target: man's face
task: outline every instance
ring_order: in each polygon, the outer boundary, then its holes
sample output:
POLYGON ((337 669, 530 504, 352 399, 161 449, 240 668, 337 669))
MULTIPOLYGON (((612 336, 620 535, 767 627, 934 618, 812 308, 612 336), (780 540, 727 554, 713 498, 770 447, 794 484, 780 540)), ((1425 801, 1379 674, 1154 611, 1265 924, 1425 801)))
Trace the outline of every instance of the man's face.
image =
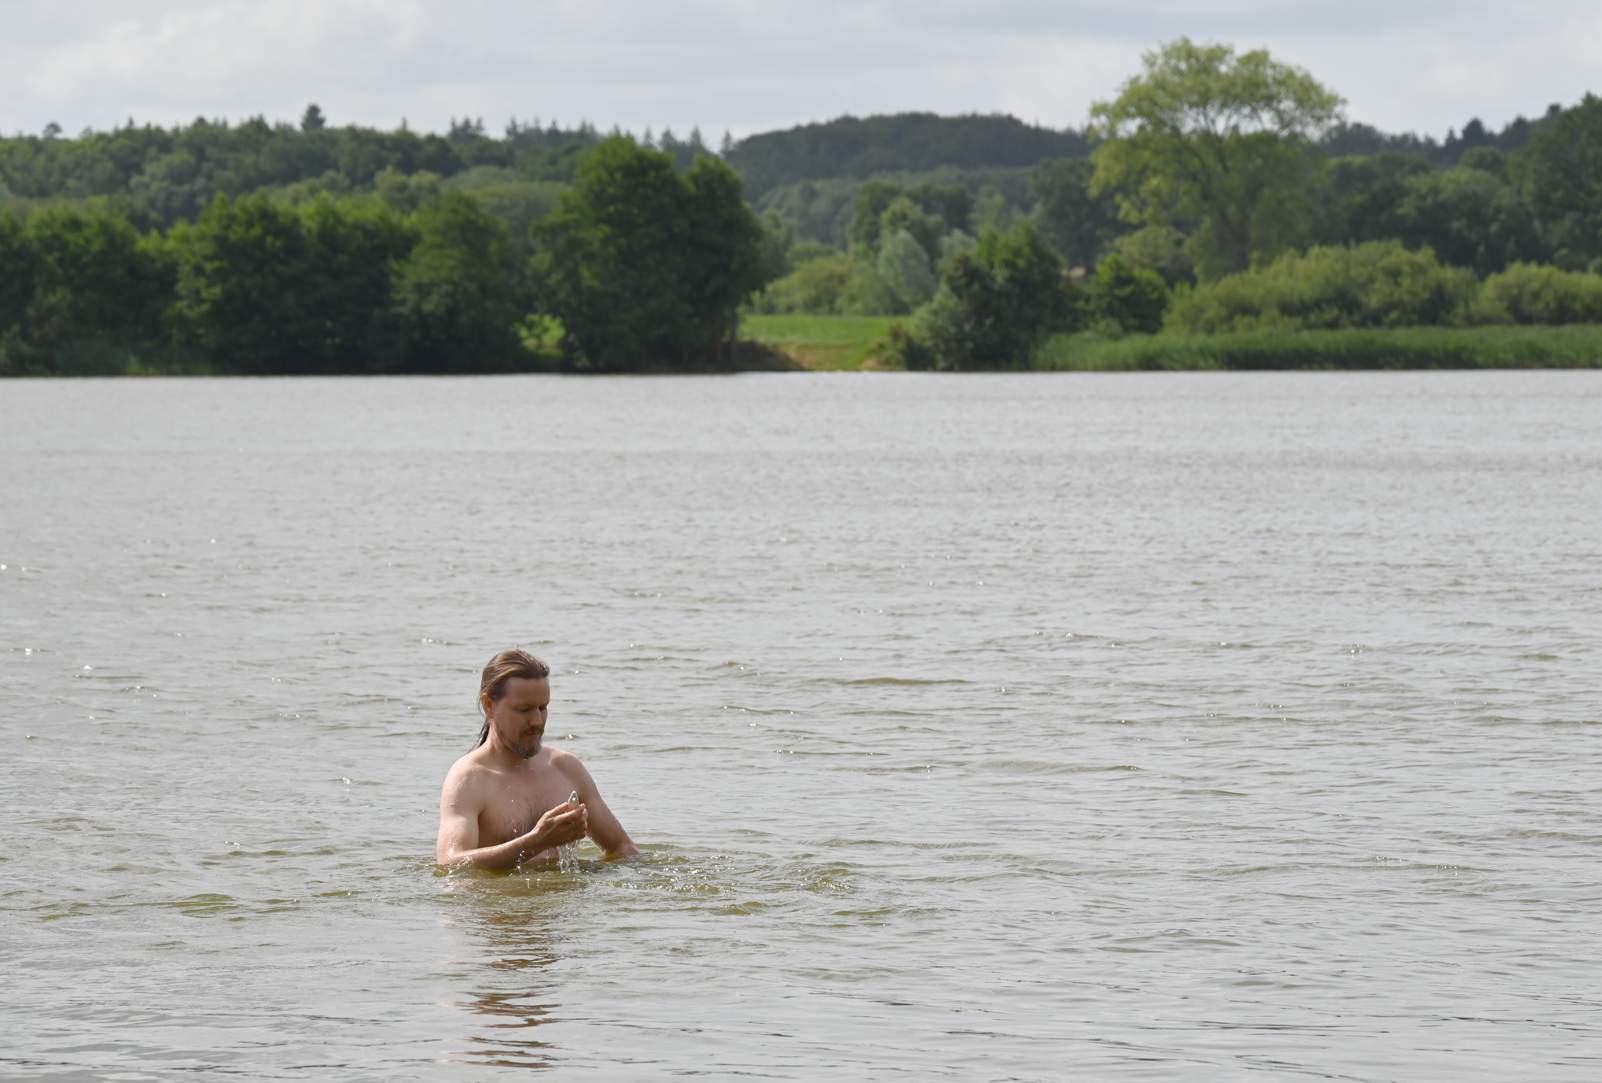
POLYGON ((524 759, 534 756, 539 750, 547 718, 551 693, 548 679, 513 678, 507 681, 502 699, 491 704, 491 720, 501 743, 515 754, 524 759))

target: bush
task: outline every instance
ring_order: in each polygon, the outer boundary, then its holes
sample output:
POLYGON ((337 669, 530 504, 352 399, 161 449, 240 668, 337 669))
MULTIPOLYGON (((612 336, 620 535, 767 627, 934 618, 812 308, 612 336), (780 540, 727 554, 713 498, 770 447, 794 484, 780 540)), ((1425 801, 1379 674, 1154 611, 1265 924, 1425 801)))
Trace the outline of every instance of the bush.
POLYGON ((854 315, 900 315, 910 311, 884 283, 873 263, 838 252, 803 261, 790 273, 772 282, 751 301, 750 311, 759 314, 854 315))
POLYGON ((930 301, 934 295, 938 282, 926 251, 911 233, 903 229, 885 234, 876 262, 877 277, 895 297, 910 310, 930 301))
POLYGON ((892 351, 909 367, 959 369, 1025 368, 1045 336, 1064 322, 1068 308, 1062 261, 1027 221, 1004 235, 988 231, 971 254, 959 255, 945 267, 935 298, 915 314, 911 343, 892 342, 892 351))
POLYGON ((1517 263, 1500 273, 1491 276, 1484 282, 1472 312, 1474 322, 1492 324, 1539 324, 1602 323, 1602 275, 1565 271, 1551 266, 1517 263))
POLYGON ((1103 260, 1096 274, 1087 285, 1087 313, 1091 320, 1100 325, 1115 327, 1120 332, 1155 332, 1161 328, 1169 297, 1162 278, 1154 271, 1132 266, 1121 256, 1114 254, 1103 260))
POLYGON ((837 313, 845 315, 904 315, 908 310, 885 285, 872 264, 858 260, 852 262, 851 270, 842 287, 837 303, 837 313))
POLYGON ((833 314, 839 311, 840 298, 855 266, 851 258, 842 254, 833 253, 801 261, 790 273, 772 282, 752 301, 752 311, 765 314, 833 314))
POLYGON ((903 323, 896 323, 889 329, 886 346, 886 355, 891 362, 909 371, 921 371, 940 368, 939 359, 926 341, 909 331, 903 323))
POLYGON ((1314 247, 1301 254, 1287 254, 1265 267, 1216 280, 1178 293, 1168 310, 1166 328, 1182 333, 1389 327, 1462 323, 1476 291, 1474 276, 1467 270, 1442 267, 1428 248, 1411 252, 1396 241, 1376 241, 1348 247, 1314 247))

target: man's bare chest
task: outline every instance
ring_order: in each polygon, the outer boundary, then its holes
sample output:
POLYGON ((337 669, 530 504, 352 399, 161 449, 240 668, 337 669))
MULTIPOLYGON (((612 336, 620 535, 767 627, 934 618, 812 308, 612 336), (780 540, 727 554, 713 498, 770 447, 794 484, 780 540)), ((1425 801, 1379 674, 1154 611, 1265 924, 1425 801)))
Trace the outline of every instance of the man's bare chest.
POLYGON ((567 779, 555 767, 538 773, 498 775, 493 781, 490 796, 479 816, 479 845, 495 845, 519 836, 530 830, 544 813, 565 801, 571 792, 567 779))

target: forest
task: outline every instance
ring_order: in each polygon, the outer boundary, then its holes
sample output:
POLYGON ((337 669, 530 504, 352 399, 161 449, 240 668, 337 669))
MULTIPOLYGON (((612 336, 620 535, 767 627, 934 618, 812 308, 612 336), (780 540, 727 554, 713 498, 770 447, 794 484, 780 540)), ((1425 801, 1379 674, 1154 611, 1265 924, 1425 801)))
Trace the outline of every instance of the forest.
POLYGON ((455 120, 444 134, 336 125, 313 103, 296 122, 197 120, 172 129, 137 123, 70 136, 48 122, 39 133, 0 138, 0 374, 164 372, 245 373, 702 370, 740 365, 740 319, 759 314, 897 317, 880 350, 887 365, 936 368, 1027 367, 1051 335, 1179 335, 1602 323, 1602 100, 1593 96, 1491 129, 1473 117, 1443 137, 1385 133, 1347 118, 1339 94, 1265 54, 1180 39, 1162 46, 1079 127, 1041 128, 1004 115, 847 117, 708 145, 700 130, 633 133, 515 117, 492 135, 480 117, 455 120))

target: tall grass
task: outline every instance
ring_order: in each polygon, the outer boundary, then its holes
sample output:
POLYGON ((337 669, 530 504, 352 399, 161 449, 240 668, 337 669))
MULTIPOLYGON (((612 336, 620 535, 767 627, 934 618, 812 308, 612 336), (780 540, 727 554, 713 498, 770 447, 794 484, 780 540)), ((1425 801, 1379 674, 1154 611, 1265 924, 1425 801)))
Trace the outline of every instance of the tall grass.
POLYGON ((1602 368, 1602 325, 1555 326, 1422 327, 1293 331, 1264 331, 1209 335, 1134 335, 1112 340, 1091 334, 1058 335, 1049 340, 1035 361, 1036 369, 1084 371, 1332 369, 1531 368, 1602 368))

